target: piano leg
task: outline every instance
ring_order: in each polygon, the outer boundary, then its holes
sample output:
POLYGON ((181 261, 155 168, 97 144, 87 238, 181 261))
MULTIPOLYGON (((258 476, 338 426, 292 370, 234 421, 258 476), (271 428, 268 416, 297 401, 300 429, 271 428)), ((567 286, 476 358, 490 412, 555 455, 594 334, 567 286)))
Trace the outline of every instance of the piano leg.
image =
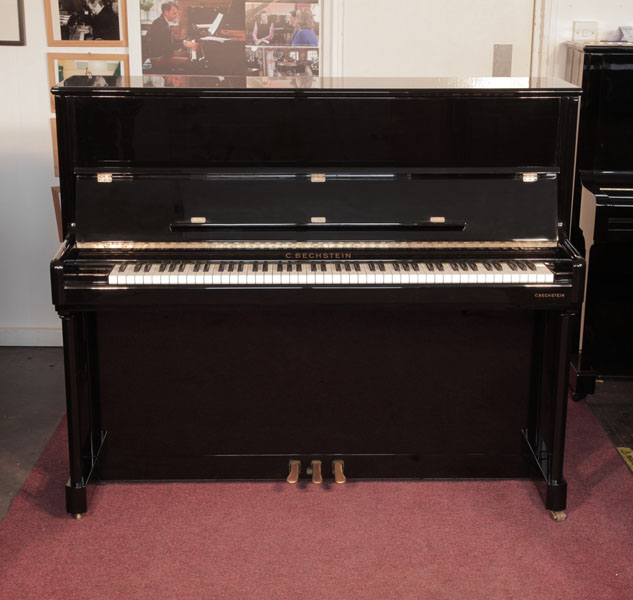
POLYGON ((91 327, 94 317, 85 313, 61 314, 64 345, 64 351, 69 451, 70 476, 66 488, 66 510, 79 520, 87 510, 88 499, 87 490, 105 439, 105 432, 101 431, 96 403, 93 391, 95 387, 92 380, 95 376, 94 365, 94 350, 91 344, 91 327))
POLYGON ((565 519, 567 484, 563 476, 563 469, 569 373, 569 358, 573 326, 577 318, 577 313, 553 314, 545 316, 542 329, 543 352, 539 369, 538 381, 535 392, 538 397, 528 430, 524 432, 526 442, 535 461, 535 478, 547 509, 554 520, 559 522, 565 519), (546 349, 548 345, 556 354, 555 361, 548 357, 546 349), (545 368, 548 363, 552 365, 552 369, 545 368))

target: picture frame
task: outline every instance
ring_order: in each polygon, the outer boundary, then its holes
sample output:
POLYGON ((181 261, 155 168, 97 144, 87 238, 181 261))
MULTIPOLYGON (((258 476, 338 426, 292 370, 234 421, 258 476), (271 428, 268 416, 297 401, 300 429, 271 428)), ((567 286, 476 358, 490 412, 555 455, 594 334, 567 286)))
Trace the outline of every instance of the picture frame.
POLYGON ((127 20, 127 0, 60 0, 44 0, 45 4, 46 22, 48 45, 52 47, 126 47, 128 43, 127 20))
POLYGON ((51 188, 53 203, 54 212, 55 216, 58 234, 58 240, 63 243, 63 236, 62 213, 61 209, 60 186, 53 186, 51 188))
MULTIPOLYGON (((88 79, 80 85, 91 85, 95 87, 106 87, 120 83, 129 85, 129 56, 125 54, 105 54, 89 53, 48 53, 48 62, 49 84, 52 87, 72 75, 80 75, 88 79), (94 79, 94 83, 90 84, 90 78, 94 79)), ((51 112, 55 112, 54 98, 51 93, 51 112)))
POLYGON ((2 18, 0 21, 0 45, 15 45, 22 46, 26 44, 25 36, 24 15, 24 9, 23 0, 0 0, 0 9, 2 9, 2 18))
POLYGON ((59 178, 59 165, 58 148, 57 135, 56 122, 56 118, 51 118, 50 120, 51 134, 53 150, 53 154, 54 176, 59 178))

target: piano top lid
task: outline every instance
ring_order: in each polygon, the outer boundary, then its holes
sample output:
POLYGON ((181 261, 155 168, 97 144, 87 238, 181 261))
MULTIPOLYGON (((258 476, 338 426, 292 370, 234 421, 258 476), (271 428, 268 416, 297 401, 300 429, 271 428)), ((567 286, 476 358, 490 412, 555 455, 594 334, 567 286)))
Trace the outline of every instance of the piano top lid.
POLYGON ((583 52, 599 54, 612 54, 616 53, 621 54, 628 54, 633 53, 633 42, 621 42, 616 41, 612 42, 607 41, 595 42, 579 42, 567 41, 567 46, 583 52))
POLYGON ((264 90, 272 95, 283 95, 307 92, 369 94, 379 93, 416 96, 453 94, 458 95, 484 95, 488 93, 537 96, 542 95, 580 95, 581 91, 577 86, 556 78, 500 77, 460 78, 421 77, 417 78, 327 77, 304 76, 288 77, 267 77, 164 75, 146 75, 126 78, 111 76, 73 76, 53 87, 52 93, 58 95, 70 95, 96 92, 100 95, 154 94, 163 90, 175 95, 180 94, 187 95, 194 91, 203 95, 207 92, 211 94, 220 92, 261 94, 264 90))

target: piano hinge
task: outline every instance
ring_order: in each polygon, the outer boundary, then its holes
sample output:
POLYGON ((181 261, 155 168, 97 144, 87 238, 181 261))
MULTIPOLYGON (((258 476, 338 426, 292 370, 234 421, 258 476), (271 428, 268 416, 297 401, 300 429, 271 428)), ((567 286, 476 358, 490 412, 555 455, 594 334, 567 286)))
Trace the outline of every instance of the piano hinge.
POLYGON ((113 177, 112 173, 98 173, 97 176, 97 182, 100 183, 111 183, 113 179, 113 177))
POLYGON ((310 179, 312 183, 317 183, 326 182, 326 174, 322 173, 315 173, 311 174, 310 179))
POLYGON ((528 183, 536 182, 537 181, 539 177, 538 173, 530 172, 528 173, 523 173, 521 174, 523 182, 528 183))

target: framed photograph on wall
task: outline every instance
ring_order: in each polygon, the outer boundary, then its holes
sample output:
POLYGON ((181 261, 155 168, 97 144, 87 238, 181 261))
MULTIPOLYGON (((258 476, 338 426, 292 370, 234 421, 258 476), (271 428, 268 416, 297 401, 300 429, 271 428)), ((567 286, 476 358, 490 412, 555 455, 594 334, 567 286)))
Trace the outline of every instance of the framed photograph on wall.
POLYGON ((63 234, 61 206, 60 191, 60 186, 55 186, 51 188, 52 194, 53 204, 57 227, 58 238, 61 243, 63 240, 63 234))
POLYGON ((44 0, 45 4, 48 41, 48 46, 127 46, 126 0, 44 0))
POLYGON ((55 177, 59 177, 59 169, 58 146, 57 139, 56 118, 50 118, 51 133, 53 150, 53 155, 54 173, 55 177))
POLYGON ((23 0, 0 0, 0 9, 2 16, 0 20, 0 45, 25 45, 24 19, 23 0))
MULTIPOLYGON (((127 55, 119 54, 107 54, 85 53, 80 54, 62 53, 48 53, 49 83, 51 87, 64 80, 73 79, 68 83, 80 86, 99 87, 105 87, 129 84, 129 59, 127 55)), ((55 112, 54 99, 51 93, 51 111, 55 112)))

